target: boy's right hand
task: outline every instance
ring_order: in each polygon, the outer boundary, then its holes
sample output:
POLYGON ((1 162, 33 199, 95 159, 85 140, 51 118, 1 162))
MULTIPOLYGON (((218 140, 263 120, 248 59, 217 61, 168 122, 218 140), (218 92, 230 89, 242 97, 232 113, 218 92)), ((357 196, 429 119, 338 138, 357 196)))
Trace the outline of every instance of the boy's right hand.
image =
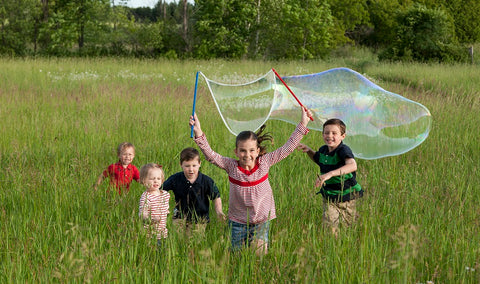
POLYGON ((194 134, 195 132, 195 137, 199 137, 203 135, 203 131, 201 129, 200 122, 195 112, 194 116, 190 116, 189 124, 191 128, 191 126, 193 126, 194 134))
POLYGON ((297 147, 297 149, 305 153, 313 152, 313 150, 311 148, 304 144, 300 143, 299 144, 297 147))

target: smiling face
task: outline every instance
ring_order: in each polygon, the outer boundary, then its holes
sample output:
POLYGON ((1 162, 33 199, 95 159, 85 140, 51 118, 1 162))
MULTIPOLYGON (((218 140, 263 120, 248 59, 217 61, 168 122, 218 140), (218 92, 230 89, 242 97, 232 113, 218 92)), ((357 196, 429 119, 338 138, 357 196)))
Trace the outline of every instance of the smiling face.
POLYGON ((148 174, 143 182, 147 189, 147 191, 151 192, 156 191, 160 189, 163 183, 163 171, 159 168, 154 168, 150 169, 148 174))
POLYGON ((197 179, 199 172, 200 165, 199 157, 198 157, 191 160, 186 160, 181 162, 181 166, 184 174, 187 180, 191 182, 193 182, 197 179))
POLYGON ((250 170, 255 166, 256 160, 259 154, 260 150, 260 149, 257 144, 257 141, 252 139, 246 139, 248 140, 238 141, 237 146, 235 150, 235 153, 239 160, 239 165, 243 168, 249 170, 250 170))
POLYGON ((345 138, 346 134, 341 132, 340 126, 334 124, 324 125, 323 134, 322 132, 324 143, 328 146, 329 152, 330 152, 336 149, 340 144, 343 140, 345 138))
POLYGON ((119 160, 124 167, 128 166, 133 160, 135 156, 135 151, 133 147, 127 147, 123 149, 118 156, 119 160))

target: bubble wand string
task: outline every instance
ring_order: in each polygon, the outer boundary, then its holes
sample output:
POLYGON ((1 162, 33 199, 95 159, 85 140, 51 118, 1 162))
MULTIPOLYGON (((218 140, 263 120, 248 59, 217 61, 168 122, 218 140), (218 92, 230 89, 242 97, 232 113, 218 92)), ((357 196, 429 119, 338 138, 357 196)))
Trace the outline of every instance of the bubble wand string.
MULTIPOLYGON (((301 107, 305 109, 307 108, 304 106, 293 92, 286 83, 280 76, 273 67, 272 70, 278 78, 284 85, 287 89, 292 95, 296 100, 301 107)), ((310 115, 310 120, 313 121, 313 117, 311 116, 310 115)))
MULTIPOLYGON (((196 102, 197 90, 198 82, 199 72, 201 71, 197 71, 196 75, 195 86, 194 93, 193 104, 192 113, 192 117, 194 117, 195 113, 195 108, 196 102)), ((190 138, 193 138, 194 132, 194 126, 192 124, 191 128, 191 131, 190 138)))

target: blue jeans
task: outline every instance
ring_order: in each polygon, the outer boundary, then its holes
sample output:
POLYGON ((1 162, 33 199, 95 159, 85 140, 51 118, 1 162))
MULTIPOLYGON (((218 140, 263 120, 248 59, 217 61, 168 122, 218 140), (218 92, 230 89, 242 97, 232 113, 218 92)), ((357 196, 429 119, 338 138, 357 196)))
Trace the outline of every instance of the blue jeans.
POLYGON ((231 243, 233 251, 237 251, 241 249, 246 246, 250 245, 253 239, 258 239, 262 240, 266 243, 268 243, 269 227, 271 221, 267 221, 263 223, 255 224, 243 224, 239 223, 229 220, 229 225, 231 229, 231 243))

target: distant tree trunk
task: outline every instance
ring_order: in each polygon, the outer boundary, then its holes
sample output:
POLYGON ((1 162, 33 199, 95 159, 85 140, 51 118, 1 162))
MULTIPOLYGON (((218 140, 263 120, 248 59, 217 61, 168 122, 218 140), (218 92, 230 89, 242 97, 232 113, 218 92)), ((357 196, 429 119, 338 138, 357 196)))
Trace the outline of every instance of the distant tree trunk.
POLYGON ((256 20, 257 28, 255 38, 255 42, 254 57, 256 57, 259 51, 259 41, 260 31, 261 15, 261 9, 260 11, 261 4, 261 0, 258 0, 257 3, 257 16, 256 20))
POLYGON ((469 49, 469 53, 471 58, 471 64, 474 64, 473 48, 473 47, 472 45, 469 49))
POLYGON ((39 18, 36 17, 34 29, 34 36, 33 40, 34 46, 34 55, 35 53, 36 55, 38 46, 37 46, 39 38, 39 32, 40 26, 44 23, 48 22, 49 14, 49 1, 47 0, 41 0, 42 15, 39 15, 39 18))
POLYGON ((188 52, 190 48, 189 49, 188 38, 188 17, 187 13, 188 9, 188 4, 187 0, 183 0, 183 37, 185 44, 185 51, 188 52))
POLYGON ((163 1, 162 7, 163 9, 163 18, 165 22, 166 20, 167 12, 166 5, 166 1, 163 1))
POLYGON ((79 28, 78 43, 79 51, 81 51, 84 45, 84 39, 86 12, 86 5, 85 0, 84 0, 80 2, 78 21, 79 28))

